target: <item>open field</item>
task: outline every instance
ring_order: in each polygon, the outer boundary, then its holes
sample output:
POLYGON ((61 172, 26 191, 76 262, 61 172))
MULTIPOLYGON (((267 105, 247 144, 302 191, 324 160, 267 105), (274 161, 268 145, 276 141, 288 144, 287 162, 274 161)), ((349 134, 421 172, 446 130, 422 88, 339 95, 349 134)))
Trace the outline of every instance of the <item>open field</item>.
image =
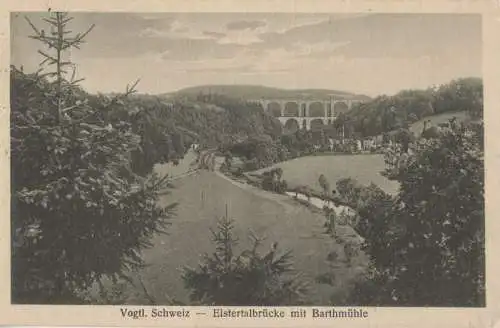
MULTIPOLYGON (((211 172, 201 172, 176 181, 176 189, 161 201, 166 205, 172 202, 179 202, 176 215, 169 230, 169 235, 160 235, 154 238, 154 247, 144 252, 144 258, 148 266, 139 273, 148 291, 159 304, 167 304, 169 299, 175 299, 184 302, 188 302, 188 291, 184 288, 181 277, 181 267, 186 266, 196 266, 204 252, 212 253, 214 249, 209 229, 215 228, 217 219, 224 215, 227 207, 229 216, 235 219, 235 233, 240 237, 240 247, 249 246, 248 232, 252 230, 258 235, 267 237, 262 250, 267 250, 274 241, 279 242, 279 250, 292 249, 294 257, 296 269, 304 274, 305 279, 311 282, 311 304, 327 304, 332 294, 345 292, 356 272, 362 270, 366 261, 362 254, 355 259, 351 268, 341 261, 344 257, 342 245, 331 238, 323 234, 323 216, 293 202, 288 196, 275 195, 271 197, 280 197, 281 201, 276 201, 271 198, 258 196, 265 191, 243 189, 211 172), (339 262, 335 272, 337 281, 333 287, 314 283, 315 276, 329 271, 329 263, 325 260, 331 251, 336 251, 339 255, 339 262)), ((147 303, 141 288, 137 286, 136 290, 128 290, 130 304, 142 304, 147 303)), ((339 234, 348 239, 353 235, 353 230, 347 226, 339 228, 339 234)))
MULTIPOLYGON (((330 183, 332 189, 335 188, 336 181, 341 179, 350 177, 356 179, 361 183, 366 185, 373 182, 387 192, 393 194, 397 192, 398 188, 398 184, 387 179, 379 173, 383 170, 385 166, 383 156, 376 154, 367 154, 365 155, 339 155, 303 157, 276 164, 271 167, 279 167, 283 169, 283 177, 287 182, 289 187, 293 188, 302 185, 306 185, 310 187, 314 190, 320 192, 321 188, 318 181, 320 175, 324 174, 330 183)), ((270 169, 270 167, 253 172, 259 174, 270 169)))
MULTIPOLYGON (((379 154, 348 155, 332 154, 317 154, 319 155, 302 157, 276 164, 270 167, 251 172, 249 174, 255 173, 259 174, 272 168, 278 167, 282 168, 284 173, 283 177, 287 182, 289 187, 292 188, 303 185, 307 185, 316 191, 320 192, 321 190, 318 180, 321 174, 325 175, 333 188, 339 179, 350 177, 357 179, 360 183, 367 184, 373 182, 387 192, 393 194, 397 192, 398 188, 397 183, 388 180, 379 173, 384 170, 385 166, 383 156, 379 154)), ((441 123, 447 123, 451 118, 455 117, 460 121, 466 121, 468 117, 466 112, 454 112, 430 116, 425 118, 425 120, 430 120, 432 125, 437 125, 441 123)), ((417 135, 421 134, 424 124, 424 120, 420 120, 411 125, 410 130, 417 135)))

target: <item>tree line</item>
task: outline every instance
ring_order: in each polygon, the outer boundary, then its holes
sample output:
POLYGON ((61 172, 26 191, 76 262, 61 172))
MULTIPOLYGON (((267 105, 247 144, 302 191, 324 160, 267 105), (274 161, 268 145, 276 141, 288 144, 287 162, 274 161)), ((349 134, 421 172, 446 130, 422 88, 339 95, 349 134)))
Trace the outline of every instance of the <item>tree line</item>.
POLYGON ((481 78, 460 78, 439 86, 422 90, 404 90, 392 96, 381 95, 370 101, 354 105, 351 111, 340 117, 335 124, 338 126, 345 125, 350 133, 354 133, 361 137, 373 136, 407 127, 407 125, 429 116, 450 112, 467 112, 474 118, 482 118, 483 106, 483 84, 481 78))

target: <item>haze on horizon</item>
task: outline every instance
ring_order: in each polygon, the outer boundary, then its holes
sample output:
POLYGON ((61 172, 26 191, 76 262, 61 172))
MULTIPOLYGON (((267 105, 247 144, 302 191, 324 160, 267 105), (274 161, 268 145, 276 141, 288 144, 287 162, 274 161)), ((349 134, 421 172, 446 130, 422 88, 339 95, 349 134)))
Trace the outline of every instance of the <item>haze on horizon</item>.
MULTIPOLYGON (((71 31, 82 32, 92 24, 96 25, 80 50, 71 52, 71 60, 76 63, 78 76, 86 78, 82 85, 88 92, 122 92, 128 84, 140 78, 139 92, 153 94, 164 93, 199 85, 228 85, 232 84, 259 85, 289 89, 331 89, 375 96, 382 94, 393 94, 403 89, 429 87, 463 77, 482 77, 482 27, 481 16, 477 14, 320 14, 254 13, 73 13, 75 18, 71 23, 71 31)), ((11 18, 11 64, 24 67, 25 72, 35 71, 42 58, 37 52, 41 45, 28 37, 32 31, 23 16, 28 16, 36 26, 50 30, 42 20, 49 13, 12 13, 11 18)))

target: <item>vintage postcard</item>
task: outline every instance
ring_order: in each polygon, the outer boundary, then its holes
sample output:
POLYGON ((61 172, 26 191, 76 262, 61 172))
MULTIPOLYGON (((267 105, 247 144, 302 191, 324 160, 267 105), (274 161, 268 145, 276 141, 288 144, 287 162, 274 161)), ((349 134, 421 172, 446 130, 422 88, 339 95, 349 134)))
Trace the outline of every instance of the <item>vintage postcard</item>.
POLYGON ((318 1, 257 1, 129 2, 23 1, 2 7, 1 61, 2 151, 1 237, 2 243, 0 325, 29 325, 235 327, 375 326, 386 327, 500 327, 497 250, 499 174, 499 108, 500 11, 495 1, 338 1, 337 5, 318 1))

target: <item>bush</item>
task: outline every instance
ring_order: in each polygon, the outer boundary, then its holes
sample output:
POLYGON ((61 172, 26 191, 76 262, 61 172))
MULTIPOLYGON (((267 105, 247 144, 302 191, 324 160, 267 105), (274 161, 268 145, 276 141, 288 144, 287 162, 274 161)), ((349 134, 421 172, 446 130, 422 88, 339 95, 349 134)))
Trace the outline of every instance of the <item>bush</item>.
POLYGON ((353 258, 357 256, 359 253, 359 246, 352 242, 346 242, 344 245, 344 252, 346 261, 350 266, 352 263, 353 258))
POLYGON ((282 176, 283 172, 281 168, 276 168, 269 171, 267 171, 262 174, 262 178, 261 187, 266 190, 278 193, 284 193, 287 188, 287 184, 285 180, 282 180, 282 176))
POLYGON ((324 209, 326 220, 324 224, 325 232, 327 234, 331 236, 335 236, 336 234, 336 227, 338 218, 335 212, 336 211, 325 206, 324 209))

